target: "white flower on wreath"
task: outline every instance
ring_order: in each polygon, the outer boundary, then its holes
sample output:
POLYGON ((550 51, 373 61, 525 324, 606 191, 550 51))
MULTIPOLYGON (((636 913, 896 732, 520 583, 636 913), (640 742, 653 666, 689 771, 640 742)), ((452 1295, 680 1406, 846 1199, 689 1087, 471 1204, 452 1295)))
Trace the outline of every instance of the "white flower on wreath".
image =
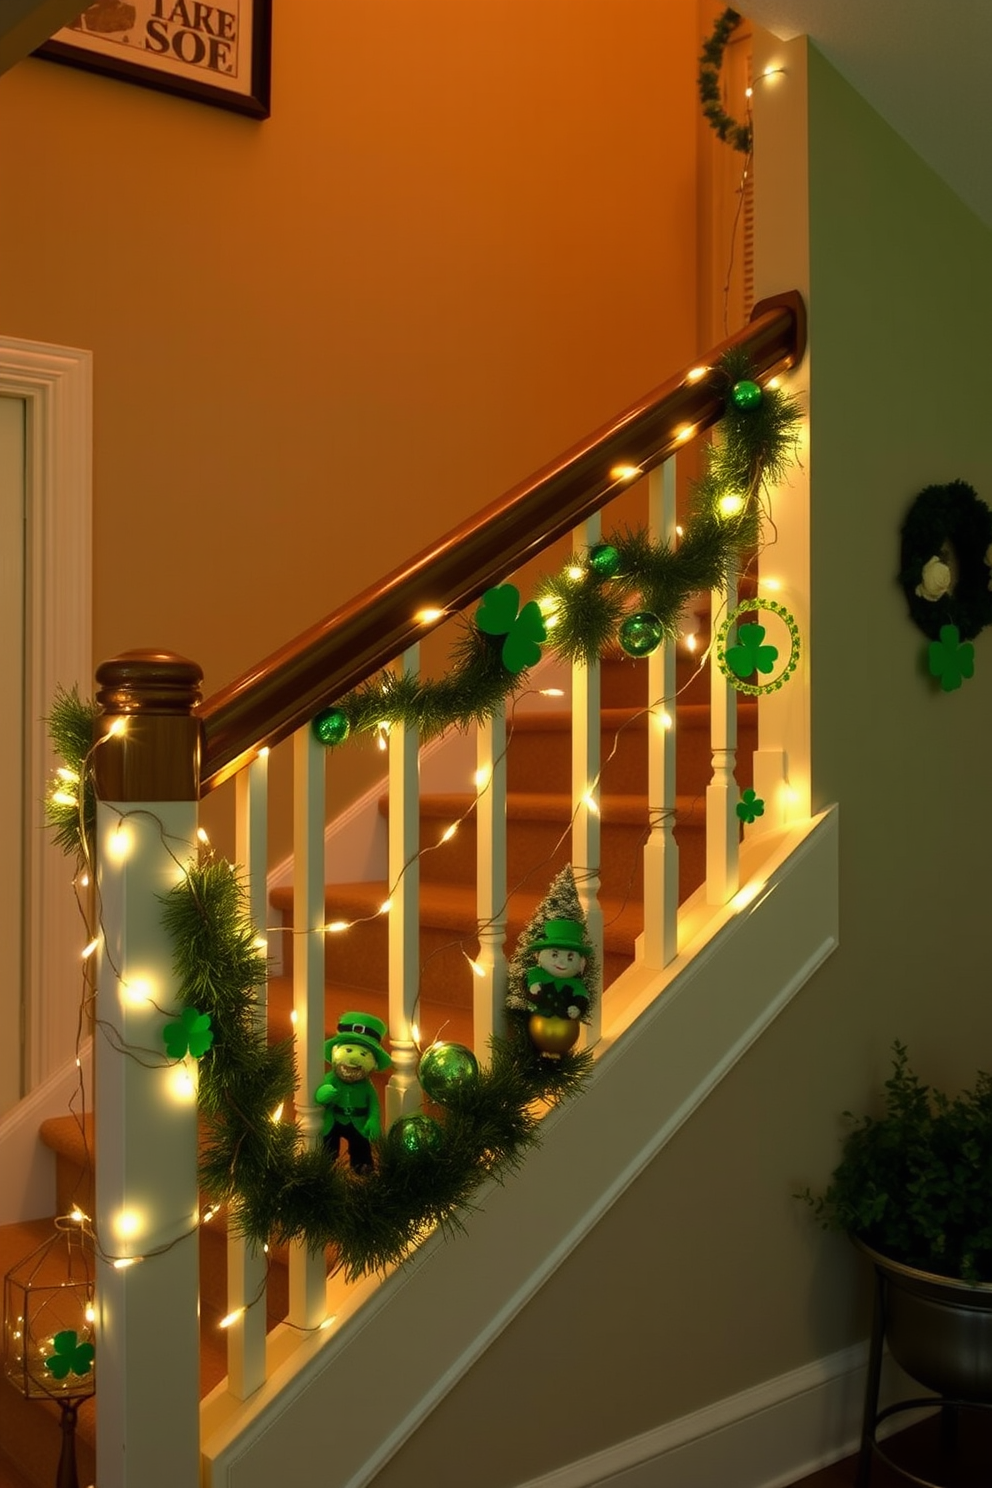
POLYGON ((934 603, 950 590, 951 584, 950 567, 935 555, 925 563, 922 570, 921 582, 916 588, 915 592, 917 596, 934 603))

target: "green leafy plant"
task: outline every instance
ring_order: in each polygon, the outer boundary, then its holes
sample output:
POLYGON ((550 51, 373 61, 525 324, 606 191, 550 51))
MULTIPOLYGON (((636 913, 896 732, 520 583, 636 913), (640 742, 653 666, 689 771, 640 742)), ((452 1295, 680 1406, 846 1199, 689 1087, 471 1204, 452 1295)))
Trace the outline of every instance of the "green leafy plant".
POLYGON ((816 1196, 807 1188, 797 1196, 809 1203, 824 1228, 845 1231, 891 1259, 933 1273, 974 1282, 992 1282, 992 1075, 979 1071, 973 1087, 952 1098, 923 1084, 909 1065, 906 1045, 894 1042, 893 1074, 884 1086, 884 1114, 879 1117, 845 1115, 853 1124, 844 1141, 841 1160, 825 1193, 816 1196))

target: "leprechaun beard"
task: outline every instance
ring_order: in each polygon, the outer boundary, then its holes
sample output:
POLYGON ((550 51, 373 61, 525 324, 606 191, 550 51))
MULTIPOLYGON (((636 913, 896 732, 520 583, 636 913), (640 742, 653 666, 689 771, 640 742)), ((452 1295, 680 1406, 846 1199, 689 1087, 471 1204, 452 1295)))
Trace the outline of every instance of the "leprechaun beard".
POLYGON ((367 1078, 367 1073, 364 1067, 340 1063, 334 1066, 335 1073, 340 1080, 346 1083, 357 1083, 367 1078))

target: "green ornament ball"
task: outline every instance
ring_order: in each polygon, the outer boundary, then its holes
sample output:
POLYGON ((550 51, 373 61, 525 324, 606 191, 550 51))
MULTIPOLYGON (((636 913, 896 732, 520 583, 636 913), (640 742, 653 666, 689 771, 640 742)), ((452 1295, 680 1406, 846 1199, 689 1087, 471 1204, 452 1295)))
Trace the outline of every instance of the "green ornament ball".
POLYGON ((732 401, 740 410, 749 410, 758 406, 762 400, 763 394, 761 387, 755 382, 748 380, 741 380, 734 384, 731 394, 732 401))
POLYGON ((626 654, 635 658, 645 657, 654 652, 662 642, 664 634, 663 626, 657 615, 651 612, 637 612, 628 616, 620 625, 618 635, 619 643, 626 654))
POLYGON ((390 1128, 389 1137, 407 1153, 414 1154, 437 1152, 441 1146, 442 1134, 439 1123, 431 1117, 420 1114, 413 1114, 399 1117, 390 1128))
POLYGON ((608 543, 601 543, 591 549, 589 555, 589 566, 599 577, 606 578, 614 577, 618 573, 620 566, 620 554, 616 547, 608 543))
POLYGON ((318 714, 313 721, 313 728, 316 736, 325 746, 333 746, 345 742, 350 735, 351 725, 347 715, 341 708, 331 707, 318 714))
POLYGON ((439 1042, 430 1046, 421 1057, 418 1073, 421 1086, 429 1097, 441 1104, 459 1089, 472 1083, 478 1078, 478 1064, 474 1053, 466 1047, 457 1043, 439 1042))

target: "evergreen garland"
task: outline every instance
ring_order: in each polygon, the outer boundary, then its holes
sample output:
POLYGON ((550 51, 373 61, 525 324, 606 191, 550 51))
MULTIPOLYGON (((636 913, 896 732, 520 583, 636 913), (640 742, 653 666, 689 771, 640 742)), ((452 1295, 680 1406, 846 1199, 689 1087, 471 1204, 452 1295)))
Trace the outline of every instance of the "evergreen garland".
MULTIPOLYGON (((634 610, 647 610, 657 617, 665 640, 677 638, 682 608, 692 593, 720 585, 735 565, 759 540, 763 515, 762 500, 765 489, 780 482, 793 458, 802 416, 798 401, 780 390, 752 384, 747 352, 736 348, 724 355, 718 370, 726 389, 726 406, 718 426, 720 438, 707 446, 705 471, 693 487, 690 506, 677 546, 651 540, 645 531, 618 531, 603 539, 618 552, 617 569, 606 574, 588 558, 540 581, 536 596, 548 626, 547 646, 561 661, 591 661, 616 642, 621 621, 634 610), (757 395, 742 405, 734 397, 742 384, 757 395), (728 496, 739 499, 740 509, 729 515, 720 505, 728 496)), ((347 695, 315 719, 316 732, 330 747, 399 723, 419 730, 424 741, 452 726, 464 729, 495 714, 503 703, 526 682, 526 672, 512 672, 503 665, 499 639, 483 633, 467 619, 462 625, 446 675, 441 680, 401 677, 386 669, 347 695), (321 732, 320 723, 333 713, 341 724, 335 738, 321 732)))
POLYGON ((725 48, 731 34, 740 25, 742 17, 733 8, 726 8, 719 17, 710 36, 704 45, 699 64, 698 88, 703 114, 720 139, 746 155, 752 151, 753 135, 751 123, 740 125, 724 110, 720 85, 720 76, 725 48))
POLYGON ((398 1263, 412 1243, 432 1227, 461 1228, 460 1213, 481 1181, 516 1167, 539 1133, 538 1102, 557 1103, 578 1092, 592 1064, 589 1052, 547 1062, 525 1044, 493 1039, 490 1066, 481 1068, 477 1080, 452 1088, 438 1114, 439 1145, 411 1153, 390 1129, 375 1145, 375 1170, 359 1176, 319 1148, 303 1148, 297 1123, 271 1119, 280 1105, 293 1099, 295 1082, 291 1040, 270 1047, 256 1016, 253 989, 264 981, 265 968, 247 912, 244 886, 228 864, 219 862, 192 866, 164 901, 164 922, 172 940, 180 1006, 210 1017, 215 1041, 199 1061, 199 1106, 204 1126, 200 1164, 201 1183, 211 1201, 228 1204, 233 1227, 255 1245, 303 1240, 312 1253, 329 1248, 349 1280, 398 1263))

